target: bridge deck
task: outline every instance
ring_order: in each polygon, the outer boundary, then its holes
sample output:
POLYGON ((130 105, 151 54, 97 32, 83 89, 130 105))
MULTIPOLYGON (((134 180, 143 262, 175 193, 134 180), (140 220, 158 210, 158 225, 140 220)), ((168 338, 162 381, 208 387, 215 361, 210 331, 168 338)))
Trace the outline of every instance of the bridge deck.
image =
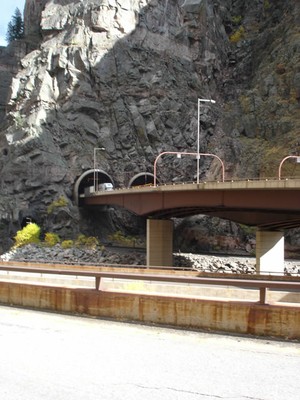
POLYGON ((215 182, 203 182, 199 184, 194 183, 158 186, 145 186, 92 193, 84 198, 84 204, 88 206, 93 205, 108 205, 122 207, 137 214, 149 217, 162 218, 183 217, 200 214, 215 216, 248 225, 257 226, 264 229, 286 229, 300 226, 300 179, 293 180, 255 180, 215 182))

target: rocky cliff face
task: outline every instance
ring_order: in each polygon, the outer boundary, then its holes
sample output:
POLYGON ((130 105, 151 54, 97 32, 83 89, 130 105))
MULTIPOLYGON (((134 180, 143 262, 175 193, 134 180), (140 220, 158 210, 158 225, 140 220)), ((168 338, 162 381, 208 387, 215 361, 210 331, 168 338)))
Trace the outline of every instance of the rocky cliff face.
MULTIPOLYGON (((133 176, 141 172, 153 173, 153 164, 157 155, 163 151, 197 151, 197 98, 216 99, 216 104, 203 105, 201 111, 200 150, 218 155, 226 163, 226 178, 244 177, 275 176, 281 159, 288 154, 299 153, 300 52, 299 11, 300 6, 296 1, 255 0, 250 3, 243 0, 67 0, 27 0, 25 10, 25 28, 28 53, 21 60, 18 73, 12 82, 8 104, 5 128, 0 133, 0 168, 1 172, 0 229, 4 247, 9 244, 3 240, 14 233, 26 215, 33 216, 47 230, 55 230, 67 237, 86 229, 87 215, 78 209, 74 195, 74 185, 79 176, 95 166, 106 172, 117 186, 126 186, 133 176), (106 149, 95 154, 95 148, 106 149)), ((166 156, 158 171, 158 177, 162 182, 194 180, 196 171, 195 160, 190 157, 178 159, 166 156)), ((220 167, 216 161, 203 157, 200 166, 200 179, 212 179, 220 176, 220 167)))

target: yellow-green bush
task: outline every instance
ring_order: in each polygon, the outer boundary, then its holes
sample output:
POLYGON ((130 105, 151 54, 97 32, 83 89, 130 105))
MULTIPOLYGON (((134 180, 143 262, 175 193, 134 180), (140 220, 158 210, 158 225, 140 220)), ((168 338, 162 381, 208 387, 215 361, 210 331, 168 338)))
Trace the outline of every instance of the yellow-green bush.
POLYGON ((115 233, 109 236, 109 240, 120 244, 126 246, 134 247, 136 243, 136 238, 135 238, 131 236, 126 236, 120 231, 116 231, 115 233))
POLYGON ((243 26, 240 26, 229 38, 229 39, 232 43, 236 43, 243 39, 245 35, 245 30, 243 26))
POLYGON ((46 232, 44 241, 46 245, 51 247, 56 245, 56 244, 60 242, 60 239, 58 235, 54 233, 47 233, 46 232))
POLYGON ((65 207, 68 203, 67 199, 66 199, 62 196, 58 199, 53 201, 47 208, 47 213, 50 214, 57 208, 61 207, 65 207))
POLYGON ((97 238, 92 236, 86 236, 82 234, 80 234, 77 238, 75 242, 75 245, 79 247, 86 247, 92 249, 96 248, 99 244, 99 242, 97 238))
POLYGON ((75 241, 71 240, 65 240, 61 242, 61 247, 64 249, 72 248, 73 247, 77 247, 89 249, 97 249, 102 251, 106 248, 104 246, 100 244, 97 238, 92 236, 79 235, 77 239, 75 241))
POLYGON ((19 247, 32 243, 39 243, 40 241, 40 233, 41 229, 38 225, 34 223, 30 223, 25 226, 22 230, 18 231, 17 232, 16 236, 14 237, 15 241, 15 247, 19 247))
POLYGON ((86 237, 85 235, 82 234, 78 235, 78 236, 75 241, 75 245, 79 247, 82 246, 84 246, 85 245, 86 237))
POLYGON ((64 240, 63 242, 62 240, 61 247, 64 249, 72 248, 74 245, 74 241, 72 240, 64 240))
POLYGON ((85 244, 86 247, 91 248, 96 248, 99 244, 99 242, 97 238, 96 237, 90 236, 91 237, 87 237, 85 244))
POLYGON ((234 25, 238 25, 240 24, 242 20, 242 16, 240 15, 236 15, 238 16, 233 16, 232 18, 232 22, 234 25))

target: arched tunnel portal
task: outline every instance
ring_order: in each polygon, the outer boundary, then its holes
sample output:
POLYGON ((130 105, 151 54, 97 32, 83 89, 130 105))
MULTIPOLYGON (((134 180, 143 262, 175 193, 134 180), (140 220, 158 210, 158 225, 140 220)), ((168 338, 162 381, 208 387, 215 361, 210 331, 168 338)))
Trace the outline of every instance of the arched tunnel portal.
POLYGON ((97 188, 100 184, 105 183, 111 183, 114 187, 114 182, 110 175, 103 170, 99 169, 91 169, 84 172, 76 181, 74 187, 74 197, 76 205, 81 206, 81 199, 85 192, 86 188, 91 188, 90 190, 97 188))
POLYGON ((152 185, 154 184, 154 175, 151 173, 146 172, 142 172, 137 174, 129 181, 128 185, 129 189, 131 187, 137 186, 152 185))

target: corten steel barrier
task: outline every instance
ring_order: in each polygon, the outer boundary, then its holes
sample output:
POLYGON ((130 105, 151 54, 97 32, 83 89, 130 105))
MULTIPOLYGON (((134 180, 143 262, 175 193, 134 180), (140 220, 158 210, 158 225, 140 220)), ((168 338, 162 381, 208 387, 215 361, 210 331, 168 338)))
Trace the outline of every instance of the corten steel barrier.
POLYGON ((99 272, 94 270, 62 269, 54 269, 27 267, 22 267, 2 265, 0 271, 6 271, 28 273, 49 274, 70 276, 83 277, 95 277, 95 289, 100 291, 101 279, 104 278, 109 278, 123 280, 130 280, 149 281, 175 283, 220 286, 229 286, 248 289, 250 288, 259 289, 259 304, 266 305, 266 289, 275 289, 281 291, 300 291, 300 281, 287 281, 260 279, 230 278, 223 278, 179 276, 158 274, 148 274, 121 272, 111 272, 103 271, 99 272))

